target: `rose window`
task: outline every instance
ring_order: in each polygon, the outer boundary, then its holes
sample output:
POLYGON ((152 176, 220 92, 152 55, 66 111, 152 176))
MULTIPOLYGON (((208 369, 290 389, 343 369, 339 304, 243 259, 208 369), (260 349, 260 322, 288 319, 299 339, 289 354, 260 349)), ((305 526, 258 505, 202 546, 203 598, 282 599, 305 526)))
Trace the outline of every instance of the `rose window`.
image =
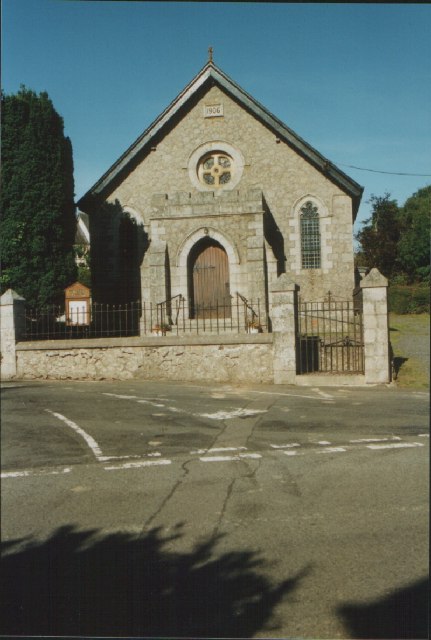
POLYGON ((231 181, 232 173, 232 159, 227 154, 219 152, 212 152, 201 159, 198 166, 198 175, 200 182, 208 186, 213 186, 215 189, 221 187, 231 181))

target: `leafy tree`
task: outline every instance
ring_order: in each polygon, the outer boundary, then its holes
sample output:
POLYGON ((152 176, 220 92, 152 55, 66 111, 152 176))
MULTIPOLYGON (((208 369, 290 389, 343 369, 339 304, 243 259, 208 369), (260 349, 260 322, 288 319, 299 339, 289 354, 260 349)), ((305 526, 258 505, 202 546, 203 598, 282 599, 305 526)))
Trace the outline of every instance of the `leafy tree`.
POLYGON ((399 219, 400 211, 396 200, 391 199, 390 194, 387 193, 382 197, 371 195, 370 201, 372 208, 372 213, 370 218, 364 222, 363 228, 356 235, 356 239, 360 242, 362 253, 362 257, 366 267, 377 267, 382 274, 389 278, 393 276, 397 271, 398 267, 397 254, 397 247, 400 236, 400 226, 399 219))
POLYGON ((398 245, 398 258, 401 270, 406 275, 409 282, 424 280, 430 275, 430 242, 431 220, 431 184, 419 190, 407 199, 400 213, 400 223, 401 233, 398 245))
POLYGON ((407 199, 403 207, 398 207, 396 200, 392 200, 388 192, 382 197, 372 196, 370 200, 372 207, 372 216, 364 222, 363 228, 355 235, 361 246, 356 255, 356 264, 371 268, 375 266, 387 277, 406 283, 420 282, 428 279, 430 274, 430 242, 431 220, 431 184, 419 190, 407 199))
POLYGON ((40 306, 63 299, 63 289, 76 279, 76 268, 73 249, 76 225, 74 198, 73 163, 71 142, 64 134, 63 120, 55 110, 46 92, 38 94, 22 86, 17 94, 2 96, 1 105, 2 142, 1 245, 2 274, 1 279, 1 292, 10 287, 26 298, 30 304, 40 306))

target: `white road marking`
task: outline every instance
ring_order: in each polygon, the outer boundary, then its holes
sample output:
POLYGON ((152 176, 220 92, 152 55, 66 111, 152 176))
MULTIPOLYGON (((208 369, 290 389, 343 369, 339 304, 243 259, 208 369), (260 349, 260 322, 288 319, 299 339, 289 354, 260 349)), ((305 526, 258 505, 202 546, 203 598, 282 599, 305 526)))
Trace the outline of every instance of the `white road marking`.
POLYGON ((247 393, 261 394, 275 396, 291 397, 295 397, 316 400, 321 400, 321 398, 314 396, 310 396, 302 394, 289 393, 275 392, 264 391, 248 390, 247 393))
POLYGON ((17 471, 15 472, 4 472, 0 474, 1 479, 7 478, 26 477, 34 474, 30 471, 17 471))
POLYGON ((267 412, 267 410, 254 410, 242 408, 238 409, 229 411, 219 411, 215 413, 207 414, 195 414, 196 416, 201 417, 218 420, 223 420, 230 419, 238 417, 248 417, 267 412))
POLYGON ((397 440, 397 441, 401 440, 401 438, 396 436, 391 436, 393 437, 375 438, 368 438, 349 440, 350 443, 364 443, 368 442, 369 443, 378 442, 382 442, 392 440, 392 441, 397 440))
POLYGON ((323 440, 325 441, 317 441, 317 445, 318 444, 322 446, 325 445, 329 445, 332 443, 328 441, 323 440))
POLYGON ((47 412, 53 415, 64 423, 71 428, 83 438, 91 450, 97 460, 99 461, 105 459, 100 448, 96 441, 80 427, 75 423, 61 414, 52 411, 48 409, 46 409, 47 412))
POLYGON ((402 448, 421 447, 425 445, 422 443, 418 443, 414 442, 416 443, 396 443, 381 445, 367 445, 367 448, 374 450, 384 449, 397 448, 402 448))
POLYGON ((280 449, 297 447, 302 446, 298 443, 289 443, 291 444, 278 445, 270 444, 271 447, 275 449, 280 449))
POLYGON ((112 393, 103 392, 102 394, 105 395, 112 397, 115 397, 121 399, 138 399, 138 396, 116 394, 112 393))
POLYGON ((324 449, 322 449, 317 451, 317 453, 327 453, 342 452, 346 452, 346 449, 342 447, 328 447, 324 449))
POLYGON ((242 446, 240 447, 222 447, 206 449, 201 449, 194 451, 189 452, 192 454, 202 454, 219 452, 232 451, 247 450, 247 447, 242 446))
POLYGON ((422 437, 429 438, 430 436, 430 434, 418 434, 418 437, 422 437))
POLYGON ((312 388, 313 392, 314 391, 324 398, 333 400, 333 396, 332 395, 325 392, 324 392, 318 388, 312 388))
POLYGON ((125 459, 138 458, 142 456, 136 455, 125 455, 123 456, 102 456, 97 460, 104 462, 104 461, 115 460, 125 459))
POLYGON ((250 453, 248 454, 241 454, 230 456, 213 456, 201 457, 199 461, 206 462, 214 462, 235 461, 239 461, 243 459, 258 459, 262 457, 260 454, 254 453, 250 453))
POLYGON ((154 402, 149 400, 141 399, 142 400, 137 400, 138 403, 143 404, 148 404, 157 408, 166 408, 164 404, 154 402))
POLYGON ((120 465, 104 467, 105 471, 128 469, 155 466, 169 465, 173 462, 170 460, 165 459, 161 460, 149 460, 137 462, 133 462, 125 463, 120 465))
POLYGON ((48 471, 49 470, 43 471, 32 471, 24 470, 26 471, 5 472, 1 473, 0 476, 3 479, 10 478, 25 477, 34 476, 57 475, 65 474, 71 472, 71 468, 66 468, 62 470, 48 471))
POLYGON ((61 414, 52 411, 48 409, 44 410, 51 414, 63 422, 81 436, 85 441, 89 447, 98 462, 105 462, 109 460, 122 459, 127 459, 139 457, 135 455, 121 456, 104 456, 97 442, 88 434, 80 427, 74 422, 61 414))
POLYGON ((299 453, 299 452, 295 450, 291 450, 287 451, 283 450, 282 453, 288 456, 294 456, 300 454, 298 455, 303 455, 303 453, 299 453))

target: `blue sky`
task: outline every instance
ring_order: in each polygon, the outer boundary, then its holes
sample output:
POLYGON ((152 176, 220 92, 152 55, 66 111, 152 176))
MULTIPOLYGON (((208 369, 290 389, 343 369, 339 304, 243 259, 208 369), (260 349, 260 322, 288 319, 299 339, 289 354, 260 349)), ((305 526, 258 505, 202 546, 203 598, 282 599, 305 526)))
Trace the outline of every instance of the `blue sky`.
POLYGON ((37 92, 47 91, 65 123, 65 133, 71 138, 74 152, 76 200, 80 198, 173 99, 206 63, 208 46, 213 46, 215 64, 327 158, 365 187, 358 220, 369 217, 368 197, 389 192, 401 204, 416 190, 431 183, 431 177, 389 175, 353 169, 346 165, 396 173, 431 174, 431 4, 299 4, 191 2, 116 2, 65 0, 2 0, 2 90, 14 94, 22 83, 37 92))

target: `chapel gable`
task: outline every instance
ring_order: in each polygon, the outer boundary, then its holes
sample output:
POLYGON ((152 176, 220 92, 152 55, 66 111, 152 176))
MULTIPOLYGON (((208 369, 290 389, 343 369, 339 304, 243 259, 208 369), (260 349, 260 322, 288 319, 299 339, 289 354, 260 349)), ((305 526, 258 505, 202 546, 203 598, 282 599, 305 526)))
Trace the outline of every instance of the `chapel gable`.
POLYGON ((340 297, 350 297, 354 284, 352 225, 359 205, 362 188, 257 102, 210 60, 190 83, 79 202, 80 209, 88 213, 98 240, 93 258, 99 269, 96 280, 102 280, 100 264, 105 266, 103 287, 95 284, 92 291, 133 291, 143 301, 158 304, 179 296, 188 301, 191 317, 205 306, 225 306, 237 294, 247 300, 257 300, 269 310, 271 303, 271 286, 282 273, 288 273, 301 288, 302 295, 309 299, 320 298, 329 291, 340 297), (126 238, 122 219, 128 219, 126 238), (126 259, 129 246, 134 259, 126 259), (134 283, 128 289, 121 281, 134 283))

